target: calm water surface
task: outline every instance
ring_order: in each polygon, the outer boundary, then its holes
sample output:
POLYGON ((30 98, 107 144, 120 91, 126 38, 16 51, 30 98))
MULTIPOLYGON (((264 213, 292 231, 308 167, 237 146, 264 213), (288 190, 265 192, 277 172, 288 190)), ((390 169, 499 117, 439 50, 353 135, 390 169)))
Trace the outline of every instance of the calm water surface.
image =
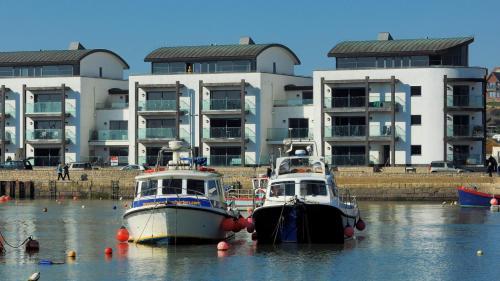
POLYGON ((305 245, 257 246, 252 242, 248 233, 238 233, 231 249, 223 256, 218 256, 215 245, 153 247, 130 244, 118 245, 113 236, 122 223, 121 216, 124 210, 117 201, 65 201, 61 204, 46 200, 12 202, 0 205, 0 229, 10 243, 17 243, 32 235, 39 240, 41 248, 38 254, 28 255, 22 250, 6 248, 7 252, 0 256, 0 280, 26 280, 33 272, 41 271, 41 281, 78 280, 499 280, 500 268, 500 213, 492 213, 486 209, 461 208, 456 206, 442 206, 438 203, 376 202, 362 202, 361 207, 363 218, 367 223, 367 230, 356 233, 356 239, 349 241, 344 245, 305 245), (37 265, 42 258, 65 263, 61 265, 37 265), (78 257, 74 260, 67 260, 66 255, 67 250, 75 250, 78 257), (106 258, 103 253, 104 248, 110 246, 114 251, 112 258, 106 258), (478 249, 485 251, 483 256, 475 256, 478 249), (49 208, 47 213, 41 212, 44 207, 49 208), (115 211, 113 205, 119 206, 115 211))

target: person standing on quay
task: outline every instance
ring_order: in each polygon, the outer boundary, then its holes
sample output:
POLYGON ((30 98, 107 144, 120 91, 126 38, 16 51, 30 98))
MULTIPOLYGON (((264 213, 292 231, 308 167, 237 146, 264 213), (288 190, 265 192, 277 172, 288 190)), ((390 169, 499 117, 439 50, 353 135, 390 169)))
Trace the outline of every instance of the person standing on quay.
POLYGON ((56 169, 58 176, 57 180, 61 180, 60 179, 64 180, 63 173, 63 168, 61 164, 62 163, 59 163, 56 169))
POLYGON ((66 179, 66 175, 69 181, 70 180, 69 169, 68 165, 66 163, 65 166, 63 168, 64 172, 63 179, 64 180, 66 179))

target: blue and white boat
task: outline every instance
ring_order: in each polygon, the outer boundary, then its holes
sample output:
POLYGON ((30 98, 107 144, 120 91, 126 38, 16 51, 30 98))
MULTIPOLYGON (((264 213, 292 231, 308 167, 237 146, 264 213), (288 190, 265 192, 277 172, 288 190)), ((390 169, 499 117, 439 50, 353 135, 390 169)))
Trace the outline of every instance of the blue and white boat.
POLYGON ((221 175, 210 169, 205 168, 197 170, 190 167, 172 165, 168 170, 148 172, 136 177, 135 197, 131 209, 127 210, 123 217, 127 225, 133 241, 139 243, 164 243, 168 244, 187 243, 207 243, 219 241, 229 238, 234 233, 222 230, 222 221, 227 218, 238 218, 238 212, 227 208, 225 201, 221 175))
POLYGON ((355 198, 349 196, 347 192, 340 196, 332 173, 324 162, 323 157, 308 156, 304 150, 298 150, 296 156, 282 157, 276 159, 276 166, 273 170, 266 189, 266 196, 263 206, 255 209, 253 216, 258 243, 281 243, 285 242, 298 243, 344 243, 345 238, 352 237, 355 225, 360 229, 364 229, 364 223, 360 219, 358 206, 355 198))

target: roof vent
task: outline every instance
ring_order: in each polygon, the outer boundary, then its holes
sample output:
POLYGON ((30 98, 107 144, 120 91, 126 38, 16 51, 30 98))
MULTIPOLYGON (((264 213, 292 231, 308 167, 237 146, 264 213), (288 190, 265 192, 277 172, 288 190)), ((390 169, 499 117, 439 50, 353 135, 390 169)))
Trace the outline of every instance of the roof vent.
POLYGON ((378 35, 377 40, 382 41, 386 41, 393 40, 393 38, 389 32, 379 32, 378 35))
POLYGON ((239 43, 241 45, 254 45, 255 43, 251 37, 247 36, 243 37, 241 37, 239 43))
POLYGON ((69 50, 84 50, 85 48, 80 42, 76 41, 75 42, 71 42, 69 45, 68 51, 69 50))

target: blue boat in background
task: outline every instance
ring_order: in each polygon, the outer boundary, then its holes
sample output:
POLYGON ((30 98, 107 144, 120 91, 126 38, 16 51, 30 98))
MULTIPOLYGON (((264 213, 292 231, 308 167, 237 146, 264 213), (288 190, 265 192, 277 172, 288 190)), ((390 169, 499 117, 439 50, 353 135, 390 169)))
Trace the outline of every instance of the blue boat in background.
POLYGON ((500 195, 497 195, 480 192, 474 189, 461 186, 457 188, 459 198, 459 202, 460 206, 467 207, 491 207, 490 201, 493 197, 500 201, 500 195))

